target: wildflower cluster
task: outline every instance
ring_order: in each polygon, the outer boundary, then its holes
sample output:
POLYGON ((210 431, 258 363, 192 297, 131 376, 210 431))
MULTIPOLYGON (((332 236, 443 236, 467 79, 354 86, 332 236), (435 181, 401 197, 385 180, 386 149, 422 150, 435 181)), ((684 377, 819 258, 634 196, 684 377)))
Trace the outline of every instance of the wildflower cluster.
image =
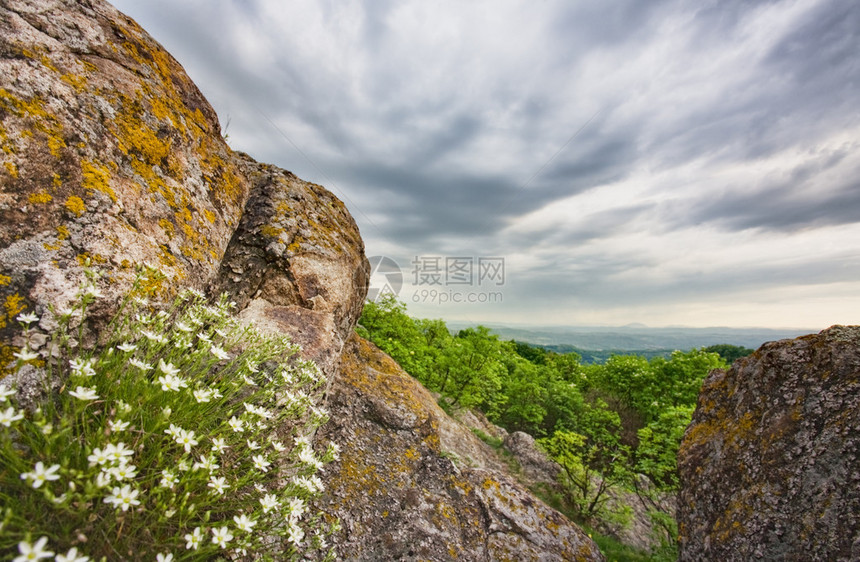
MULTIPOLYGON (((44 401, 26 408, 17 404, 9 381, 0 381, 0 555, 1 559, 77 561, 109 559, 206 560, 218 557, 291 560, 319 550, 319 557, 335 557, 326 540, 338 525, 312 510, 308 501, 324 489, 317 473, 339 453, 335 444, 317 452, 305 436, 329 418, 315 400, 325 379, 315 365, 297 358, 298 349, 285 338, 266 335, 236 320, 226 297, 211 305, 198 291, 184 291, 169 307, 159 310, 140 296, 126 299, 96 350, 83 350, 72 332, 85 322, 87 307, 99 296, 92 278, 78 296, 78 305, 71 311, 56 312, 59 324, 49 343, 55 354, 45 367, 47 381, 61 380, 60 393, 47 391, 44 401)), ((153 270, 143 271, 131 294, 139 294, 153 270)), ((31 313, 17 317, 25 331, 39 318, 31 313)), ((19 366, 34 359, 26 345, 17 358, 19 366)))

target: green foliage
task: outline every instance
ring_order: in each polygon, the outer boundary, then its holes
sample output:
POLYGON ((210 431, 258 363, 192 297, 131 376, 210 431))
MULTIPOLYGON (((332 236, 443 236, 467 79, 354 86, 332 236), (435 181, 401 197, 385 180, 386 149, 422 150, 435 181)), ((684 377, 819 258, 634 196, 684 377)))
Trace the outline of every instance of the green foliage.
POLYGON ((629 483, 633 475, 629 468, 629 450, 618 442, 617 438, 605 431, 599 432, 606 441, 567 431, 556 431, 552 437, 539 440, 539 443, 563 469, 560 480, 575 508, 576 518, 580 521, 588 521, 595 518, 616 521, 625 515, 618 509, 612 509, 608 503, 610 487, 629 483))
MULTIPOLYGON (((584 364, 578 353, 563 353, 519 342, 502 342, 485 327, 463 330, 453 336, 442 321, 412 319, 406 313, 405 305, 391 297, 366 305, 359 329, 431 390, 438 392, 445 407, 463 406, 481 409, 490 420, 512 431, 521 430, 531 434, 563 468, 562 484, 575 517, 581 521, 600 519, 617 522, 629 516, 623 506, 610 510, 607 503, 608 493, 613 487, 635 489, 642 497, 675 491, 678 485, 676 459, 680 440, 693 412, 701 383, 711 369, 726 367, 725 360, 715 350, 661 352, 647 356, 612 355, 602 364, 584 364), (635 473, 644 474, 651 483, 647 490, 637 489, 635 473)), ((666 552, 672 551, 678 533, 671 514, 660 511, 658 501, 652 501, 655 523, 664 531, 666 552)))
MULTIPOLYGON (((247 550, 259 559, 301 559, 309 551, 325 549, 325 539, 334 528, 305 503, 323 490, 316 472, 338 453, 334 444, 315 452, 305 436, 327 420, 327 413, 316 403, 325 379, 315 365, 296 358, 297 348, 285 338, 266 335, 235 320, 225 297, 213 306, 194 291, 183 292, 168 309, 156 310, 143 298, 128 299, 99 340, 105 343, 90 351, 77 344, 85 326, 87 309, 99 294, 91 271, 90 282, 82 288, 76 309, 56 312, 60 324, 48 344, 57 351, 45 366, 43 397, 34 404, 17 404, 15 388, 0 391, 5 415, 0 424, 0 558, 57 552, 57 559, 91 560, 144 559, 210 560, 222 556, 232 559, 247 550)), ((134 290, 137 295, 156 272, 151 270, 140 276, 134 290)), ((38 319, 31 314, 19 317, 26 329, 38 319)), ((18 368, 31 358, 19 357, 18 368)))
POLYGON ((755 350, 744 347, 726 344, 721 344, 703 348, 704 351, 714 353, 718 353, 726 363, 731 364, 738 359, 745 357, 753 353, 755 350))
POLYGON ((668 408, 659 414, 656 419, 638 431, 639 442, 636 467, 637 471, 648 476, 660 489, 669 490, 677 490, 679 483, 677 473, 677 455, 680 442, 686 428, 690 423, 694 409, 692 406, 674 406, 668 408))

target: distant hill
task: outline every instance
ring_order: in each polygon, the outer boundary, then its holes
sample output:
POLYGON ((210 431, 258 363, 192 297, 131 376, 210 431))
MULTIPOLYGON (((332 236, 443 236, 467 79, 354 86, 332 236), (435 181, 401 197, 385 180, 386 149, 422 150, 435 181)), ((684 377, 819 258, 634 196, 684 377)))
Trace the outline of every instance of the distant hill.
MULTIPOLYGON (((524 327, 496 324, 488 324, 489 328, 502 339, 519 341, 536 345, 559 352, 577 351, 586 360, 588 356, 594 356, 596 362, 601 362, 599 358, 615 353, 655 356, 677 350, 686 350, 720 344, 728 344, 756 349, 765 342, 794 338, 818 330, 781 330, 758 328, 690 328, 682 327, 652 328, 639 324, 615 327, 524 327)), ((453 331, 474 325, 450 320, 447 324, 453 331)))

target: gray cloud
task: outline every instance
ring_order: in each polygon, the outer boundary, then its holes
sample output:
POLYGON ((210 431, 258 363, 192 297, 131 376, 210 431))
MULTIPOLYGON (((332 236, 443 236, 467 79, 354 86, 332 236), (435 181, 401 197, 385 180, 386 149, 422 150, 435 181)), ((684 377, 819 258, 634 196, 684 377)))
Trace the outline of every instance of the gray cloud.
MULTIPOLYGON (((265 0, 216 3, 118 0, 115 5, 133 16, 180 60, 218 111, 234 146, 327 186, 349 202, 373 255, 377 246, 401 259, 423 253, 512 255, 512 292, 522 307, 510 306, 512 317, 564 302, 570 306, 653 305, 654 323, 669 303, 707 302, 730 295, 761 295, 782 287, 851 281, 844 272, 856 273, 856 262, 831 252, 815 258, 805 254, 789 260, 798 236, 826 238, 830 230, 860 226, 860 153, 856 140, 860 125, 860 6, 854 0, 684 1, 437 3, 379 1, 354 5, 297 1, 287 7, 265 0), (714 248, 734 244, 742 263, 758 265, 736 272, 705 264, 696 272, 676 270, 679 237, 714 248), (663 267, 673 275, 630 280, 629 271, 658 271, 663 267), (626 248, 637 234, 654 241, 647 252, 626 248)), ((832 243, 860 253, 860 242, 846 241, 843 232, 832 243)))

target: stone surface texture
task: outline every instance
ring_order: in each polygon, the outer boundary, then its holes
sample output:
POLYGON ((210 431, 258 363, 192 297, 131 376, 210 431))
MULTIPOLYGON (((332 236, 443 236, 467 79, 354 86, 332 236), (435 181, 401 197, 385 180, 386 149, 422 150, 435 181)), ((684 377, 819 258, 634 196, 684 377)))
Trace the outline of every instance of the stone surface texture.
POLYGON ((833 326, 819 334, 765 344, 752 355, 736 362, 729 371, 714 371, 705 379, 693 420, 684 437, 679 456, 679 468, 682 481, 678 510, 681 536, 681 560, 860 560, 860 347, 860 327, 833 326))

